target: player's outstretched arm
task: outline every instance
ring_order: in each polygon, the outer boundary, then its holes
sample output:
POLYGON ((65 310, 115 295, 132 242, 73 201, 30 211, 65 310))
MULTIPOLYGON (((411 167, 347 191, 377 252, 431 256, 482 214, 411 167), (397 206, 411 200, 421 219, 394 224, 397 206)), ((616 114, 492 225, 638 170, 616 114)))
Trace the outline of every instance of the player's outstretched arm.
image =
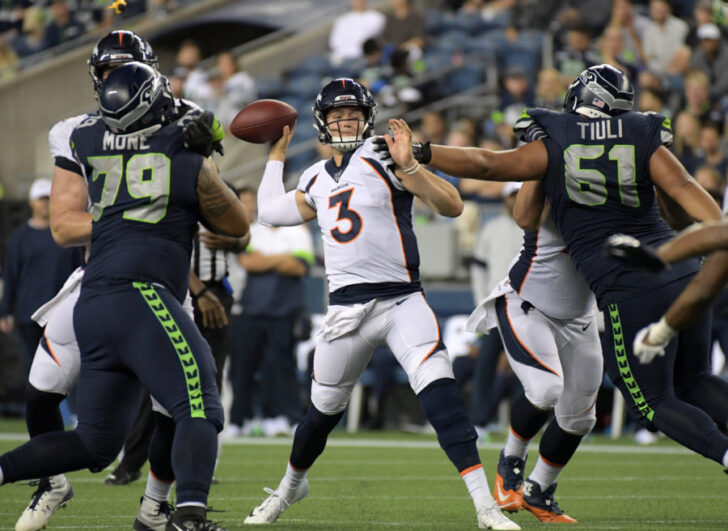
POLYGON ((457 217, 462 213, 463 203, 458 191, 454 186, 425 169, 414 157, 412 150, 412 137, 410 129, 404 120, 392 119, 388 121, 393 135, 383 135, 393 160, 399 166, 395 171, 405 189, 421 199, 440 215, 451 217, 457 217))
POLYGON ((294 226, 316 218, 316 211, 306 202, 304 194, 297 190, 286 192, 283 183, 283 168, 288 146, 293 135, 294 128, 284 125, 283 136, 277 141, 272 143, 267 164, 257 193, 258 221, 264 225, 275 226, 294 226))
POLYGON ((199 174, 196 189, 197 193, 199 210, 204 220, 211 229, 218 233, 226 236, 239 237, 245 236, 249 230, 248 216, 242 203, 231 189, 223 182, 218 173, 216 165, 212 158, 204 158, 199 174))
POLYGON ((712 197, 696 182, 673 154, 665 146, 660 146, 652 155, 649 162, 650 175, 654 184, 680 205, 691 218, 701 221, 713 221, 720 220, 722 216, 720 208, 712 197))
POLYGON ((511 150, 501 151, 494 151, 478 148, 469 148, 435 145, 431 146, 432 157, 428 164, 449 175, 480 180, 503 181, 521 181, 541 179, 546 174, 548 167, 548 154, 543 141, 534 141, 511 150))
POLYGON ((657 250, 657 255, 666 262, 675 262, 690 257, 696 257, 705 255, 717 250, 728 250, 728 218, 717 222, 708 222, 691 226, 680 233, 674 238, 660 246, 657 250))
POLYGON ((50 199, 50 225, 53 238, 62 247, 91 244, 92 214, 87 212, 88 190, 84 178, 78 174, 54 165, 53 181, 50 199))

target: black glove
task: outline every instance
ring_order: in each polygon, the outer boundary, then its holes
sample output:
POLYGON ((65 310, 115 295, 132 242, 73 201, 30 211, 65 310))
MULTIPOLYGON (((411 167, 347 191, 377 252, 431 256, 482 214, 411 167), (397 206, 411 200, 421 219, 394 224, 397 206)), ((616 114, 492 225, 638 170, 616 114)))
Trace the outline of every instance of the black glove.
POLYGON ((514 133, 517 139, 527 143, 548 137, 547 133, 545 131, 540 125, 533 121, 528 127, 524 128, 519 127, 517 123, 514 127, 514 133))
MULTIPOLYGON (((374 147, 374 151, 380 154, 382 162, 386 164, 389 169, 394 170, 397 165, 393 160, 389 151, 388 146, 383 136, 377 136, 373 138, 374 147)), ((421 143, 419 142, 413 142, 412 147, 413 155, 416 161, 422 164, 428 164, 432 158, 432 154, 430 142, 421 143)))
POLYGON ((671 268, 668 264, 658 257, 655 251, 652 247, 643 244, 637 239, 631 236, 620 234, 614 234, 605 240, 605 254, 625 264, 656 272, 671 268))
POLYGON ((220 155, 224 155, 224 153, 221 142, 214 140, 214 135, 211 127, 214 121, 214 115, 209 112, 205 111, 190 119, 186 122, 183 128, 183 134, 186 147, 191 150, 205 157, 209 157, 213 151, 217 151, 220 155))

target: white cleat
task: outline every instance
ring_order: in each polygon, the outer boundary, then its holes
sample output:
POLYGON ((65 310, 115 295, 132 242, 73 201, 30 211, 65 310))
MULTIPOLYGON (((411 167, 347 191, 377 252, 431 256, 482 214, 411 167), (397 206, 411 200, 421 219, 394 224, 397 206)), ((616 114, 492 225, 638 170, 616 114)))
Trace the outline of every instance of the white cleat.
POLYGON ((280 484, 276 491, 266 487, 264 491, 270 494, 268 497, 250 512, 244 521, 244 524, 252 525, 271 524, 275 522, 284 511, 293 504, 299 501, 308 495, 309 491, 309 484, 306 478, 294 492, 287 492, 285 496, 281 493, 282 488, 280 484))
POLYGON ((482 509, 477 512, 478 526, 481 529, 506 530, 512 530, 516 531, 522 529, 519 525, 512 521, 503 514, 497 504, 496 502, 492 506, 482 509))
POLYGON ((41 479, 37 484, 38 488, 32 495, 30 503, 22 513, 15 526, 15 531, 36 531, 45 528, 54 512, 68 503, 73 496, 73 489, 63 474, 41 479))
POLYGON ((172 515, 173 509, 167 501, 160 502, 148 497, 145 494, 140 501, 140 507, 133 525, 134 531, 165 531, 166 526, 172 515))

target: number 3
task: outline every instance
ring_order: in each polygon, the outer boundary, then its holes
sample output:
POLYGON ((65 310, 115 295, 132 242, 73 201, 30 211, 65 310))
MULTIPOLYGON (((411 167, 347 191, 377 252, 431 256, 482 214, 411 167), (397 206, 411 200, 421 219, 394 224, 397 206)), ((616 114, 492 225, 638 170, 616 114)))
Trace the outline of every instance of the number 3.
POLYGON ((348 243, 354 240, 360 233, 363 225, 361 217, 356 211, 349 209, 349 204, 354 191, 353 188, 341 192, 329 198, 329 208, 333 208, 339 206, 337 221, 346 220, 350 222, 351 226, 347 232, 340 231, 339 228, 335 228, 330 231, 333 238, 340 243, 348 243))

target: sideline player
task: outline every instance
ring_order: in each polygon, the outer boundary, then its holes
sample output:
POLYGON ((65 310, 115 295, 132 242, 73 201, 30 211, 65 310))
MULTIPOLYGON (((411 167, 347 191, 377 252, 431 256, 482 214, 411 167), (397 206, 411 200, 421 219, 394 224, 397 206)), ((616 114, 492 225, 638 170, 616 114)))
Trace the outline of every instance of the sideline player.
MULTIPOLYGON (((297 190, 286 193, 282 183, 283 163, 293 131, 286 127, 282 138, 272 146, 258 194, 259 222, 274 225, 297 225, 316 218, 322 230, 329 291, 329 307, 324 326, 315 349, 310 407, 297 427, 287 470, 276 490, 266 489, 271 495, 251 511, 245 524, 271 524, 291 505, 309 494, 307 472, 324 449, 328 436, 341 419, 353 389, 377 345, 386 343, 406 372, 427 418, 435 429, 441 446, 464 479, 476 508, 480 528, 521 529, 502 514, 490 493, 475 443, 477 435, 465 412, 435 316, 424 297, 419 278, 419 256, 412 223, 414 197, 418 197, 443 216, 455 217, 461 213, 462 203, 456 189, 420 166, 411 156, 411 135, 400 133, 396 142, 387 136, 395 162, 401 166, 395 171, 384 168, 374 151, 372 141, 376 104, 368 90, 354 80, 342 78, 330 82, 319 93, 313 109, 320 142, 332 145, 334 158, 316 163, 302 173, 297 190)), ((403 127, 400 121, 389 122, 395 132, 403 127)))
MULTIPOLYGON (((682 291, 698 270, 697 260, 683 261, 669 271, 653 274, 604 258, 602 248, 605 239, 613 233, 624 233, 656 246, 672 238, 672 232, 660 215, 653 185, 696 220, 719 220, 720 208, 664 146, 673 139, 668 120, 657 114, 632 112, 634 94, 627 76, 610 65, 596 65, 582 72, 567 91, 563 112, 529 109, 522 120, 536 122, 549 136, 509 151, 495 152, 482 149, 439 146, 417 147, 419 159, 450 175, 483 180, 512 181, 542 179, 556 225, 577 268, 594 293, 608 325, 602 347, 608 372, 635 413, 677 442, 723 465, 728 465, 728 438, 716 428, 728 424, 728 384, 709 374, 709 319, 703 318, 685 329, 669 343, 665 356, 646 367, 631 360, 633 338, 641 328, 660 318, 665 309, 682 291)), ((725 266, 726 256, 711 255, 703 267, 725 266)))
MULTIPOLYGON (((45 305, 34 314, 34 319, 46 329, 34 357, 26 390, 26 420, 31 438, 43 433, 65 429, 57 406, 76 384, 80 368, 80 354, 73 329, 73 308, 80 292, 83 269, 79 268, 66 282, 54 299, 45 305)), ((54 237, 66 246, 82 244, 91 234, 91 217, 86 212, 65 211, 65 201, 77 199, 59 193, 65 183, 82 182, 82 171, 71 151, 70 138, 73 129, 92 114, 83 114, 60 121, 50 129, 49 136, 50 153, 54 161, 54 191, 51 195, 51 209, 54 237)), ((95 91, 100 88, 104 78, 113 68, 131 61, 140 61, 156 69, 157 59, 148 43, 134 32, 126 30, 115 30, 99 40, 89 57, 88 64, 95 91)), ((30 502, 16 524, 16 531, 34 531, 45 526, 54 512, 69 501, 74 493, 64 474, 41 478, 30 502)), ((170 512, 170 507, 167 501, 174 479, 162 473, 162 468, 151 461, 146 490, 134 525, 136 529, 163 529, 170 512)), ((199 109, 186 100, 177 100, 182 113, 188 113, 184 132, 188 147, 208 156, 221 131, 216 128, 213 137, 205 138, 205 132, 196 121, 189 120, 199 109)), ((171 440, 173 425, 166 415, 154 412, 158 431, 152 444, 162 447, 169 444, 160 439, 171 440)))
POLYGON ((590 432, 596 422, 595 403, 602 377, 603 364, 600 341, 597 329, 594 297, 566 252, 564 243, 554 224, 545 201, 542 182, 531 181, 523 184, 516 197, 514 219, 525 231, 522 251, 512 262, 508 275, 476 309, 469 320, 469 328, 485 333, 497 326, 510 364, 523 386, 525 393, 516 398, 511 408, 509 433, 504 449, 500 452, 494 489, 494 497, 502 509, 511 512, 527 509, 543 522, 576 523, 575 519, 563 513, 554 499, 558 476, 576 451, 583 437, 590 432), (552 409, 555 415, 540 440, 538 461, 525 482, 524 473, 528 445, 550 417, 552 409))
POLYGON ((192 236, 199 216, 215 231, 232 236, 243 236, 249 228, 243 206, 218 176, 214 162, 184 148, 182 121, 167 80, 148 65, 132 62, 114 69, 105 80, 98 98, 101 117, 93 116, 78 125, 71 137, 75 155, 88 181, 65 183, 71 197, 77 198, 76 211, 83 219, 86 201, 92 200, 93 229, 91 239, 93 247, 74 314, 74 327, 82 356, 79 392, 79 424, 75 431, 47 433, 0 457, 0 480, 7 482, 83 468, 100 471, 114 459, 139 406, 142 384, 173 417, 175 424, 170 473, 177 479, 178 507, 171 523, 186 529, 222 529, 206 520, 206 502, 216 454, 216 435, 222 426, 222 411, 214 378, 214 365, 207 345, 181 304, 187 289, 192 236), (134 334, 129 334, 128 324, 134 325, 134 334))

